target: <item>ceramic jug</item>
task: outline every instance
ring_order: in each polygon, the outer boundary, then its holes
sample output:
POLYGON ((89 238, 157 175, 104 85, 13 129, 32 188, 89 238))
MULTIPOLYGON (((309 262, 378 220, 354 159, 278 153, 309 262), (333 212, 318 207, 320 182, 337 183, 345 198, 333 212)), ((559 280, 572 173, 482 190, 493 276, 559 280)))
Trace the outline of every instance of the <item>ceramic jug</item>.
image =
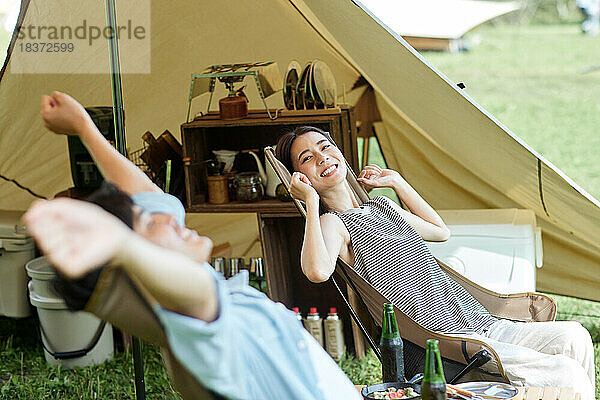
MULTIPOLYGON (((274 169, 268 161, 266 164, 267 186, 265 191, 267 196, 276 197, 276 188, 281 182, 274 169)), ((276 145, 271 146, 275 151, 276 145)))
POLYGON ((248 151, 249 154, 253 156, 256 162, 258 170, 258 172, 261 178, 263 187, 267 188, 268 182, 269 179, 257 154, 253 151, 248 151))

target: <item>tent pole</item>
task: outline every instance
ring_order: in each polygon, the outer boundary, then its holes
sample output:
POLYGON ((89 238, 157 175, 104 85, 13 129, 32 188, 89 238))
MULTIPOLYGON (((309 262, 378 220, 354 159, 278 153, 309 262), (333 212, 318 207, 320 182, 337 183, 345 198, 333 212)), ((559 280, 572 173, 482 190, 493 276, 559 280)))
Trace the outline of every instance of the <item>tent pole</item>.
POLYGON ((126 156, 126 144, 123 105, 121 81, 120 64, 118 43, 115 4, 115 0, 105 0, 106 12, 107 26, 112 34, 109 35, 109 56, 112 90, 113 110, 115 130, 115 142, 117 150, 122 154, 126 156))
MULTIPOLYGON (((116 149, 125 156, 127 156, 123 104, 119 55, 115 4, 115 0, 106 0, 105 3, 107 26, 110 30, 111 34, 109 37, 109 56, 112 92, 113 110, 115 133, 115 139, 116 149)), ((132 336, 132 349, 134 366, 135 390, 137 400, 145 400, 145 393, 144 372, 141 343, 138 338, 132 336)))

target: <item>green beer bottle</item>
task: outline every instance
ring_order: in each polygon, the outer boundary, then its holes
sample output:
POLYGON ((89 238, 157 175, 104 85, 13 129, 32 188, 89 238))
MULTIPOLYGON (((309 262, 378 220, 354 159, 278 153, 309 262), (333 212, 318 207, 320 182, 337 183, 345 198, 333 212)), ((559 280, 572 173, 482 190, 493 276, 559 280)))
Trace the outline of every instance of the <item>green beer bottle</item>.
POLYGON ((391 382, 405 382, 404 367, 403 342, 399 332, 392 302, 383 304, 383 311, 382 334, 380 342, 380 347, 382 367, 382 375, 384 383, 391 382))
POLYGON ((427 340, 427 342, 424 375, 421 385, 421 398, 424 400, 447 400, 446 389, 446 384, 438 344, 438 340, 432 339, 427 340))

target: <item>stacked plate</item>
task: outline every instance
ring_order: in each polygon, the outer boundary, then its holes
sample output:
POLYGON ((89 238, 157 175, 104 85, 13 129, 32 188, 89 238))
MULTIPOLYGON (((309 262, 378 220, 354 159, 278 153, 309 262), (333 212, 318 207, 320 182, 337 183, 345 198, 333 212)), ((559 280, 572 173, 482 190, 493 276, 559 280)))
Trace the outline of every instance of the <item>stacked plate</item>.
POLYGON ((327 64, 323 61, 317 59, 309 62, 304 68, 295 60, 289 64, 286 74, 283 94, 285 107, 290 110, 315 109, 332 108, 336 106, 337 88, 334 76, 327 64))

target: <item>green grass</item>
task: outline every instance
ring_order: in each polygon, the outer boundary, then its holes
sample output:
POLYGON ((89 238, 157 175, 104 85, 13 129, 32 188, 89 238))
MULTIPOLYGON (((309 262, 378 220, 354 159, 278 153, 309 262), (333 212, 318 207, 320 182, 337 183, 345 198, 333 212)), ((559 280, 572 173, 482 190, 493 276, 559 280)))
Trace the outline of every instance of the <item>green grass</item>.
MULTIPOLYGON (((50 367, 45 361, 34 318, 16 320, 0 317, 0 399, 14 400, 61 399, 134 399, 133 363, 131 353, 122 352, 117 354, 114 359, 101 365, 70 370, 50 367)), ((144 352, 146 391, 148 399, 180 399, 168 379, 157 346, 144 345, 144 352)))

